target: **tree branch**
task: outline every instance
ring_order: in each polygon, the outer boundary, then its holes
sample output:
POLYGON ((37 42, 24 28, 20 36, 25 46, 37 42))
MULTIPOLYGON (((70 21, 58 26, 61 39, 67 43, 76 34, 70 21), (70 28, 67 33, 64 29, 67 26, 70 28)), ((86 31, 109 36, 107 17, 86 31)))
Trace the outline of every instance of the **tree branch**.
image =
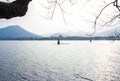
POLYGON ((106 6, 102 8, 100 12, 95 19, 93 29, 94 27, 94 32, 90 35, 92 35, 96 32, 96 28, 97 22, 99 18, 104 10, 106 8, 110 5, 114 3, 115 2, 110 2, 110 3, 106 5, 106 6))

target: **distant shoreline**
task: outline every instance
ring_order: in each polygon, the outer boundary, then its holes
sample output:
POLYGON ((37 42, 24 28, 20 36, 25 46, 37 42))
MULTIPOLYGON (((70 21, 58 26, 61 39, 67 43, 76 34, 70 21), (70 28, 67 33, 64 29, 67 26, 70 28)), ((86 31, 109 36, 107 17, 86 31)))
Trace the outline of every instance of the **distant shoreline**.
MULTIPOLYGON (((99 37, 80 37, 76 36, 73 36, 69 37, 59 37, 60 40, 90 40, 88 41, 92 40, 90 41, 95 40, 120 40, 119 36, 118 38, 117 38, 113 36, 103 37, 97 36, 99 37)), ((0 38, 0 40, 20 40, 18 41, 23 40, 40 40, 38 41, 47 40, 58 40, 58 37, 40 37, 42 38, 36 37, 32 37, 24 38, 26 37, 22 37, 20 38, 0 38)))
MULTIPOLYGON (((0 40, 1 41, 58 41, 56 40, 19 40, 15 39, 17 40, 13 39, 10 40, 8 39, 4 40, 0 40)), ((91 41, 89 40, 60 40, 63 41, 91 41)), ((90 42, 95 41, 115 41, 113 40, 93 40, 90 42)), ((120 41, 120 40, 117 39, 117 41, 120 41)))

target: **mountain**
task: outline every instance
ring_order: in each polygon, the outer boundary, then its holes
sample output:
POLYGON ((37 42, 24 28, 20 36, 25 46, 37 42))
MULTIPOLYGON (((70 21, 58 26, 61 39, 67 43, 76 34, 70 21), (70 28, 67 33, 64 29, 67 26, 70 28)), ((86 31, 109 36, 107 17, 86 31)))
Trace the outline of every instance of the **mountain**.
MULTIPOLYGON (((70 32, 59 33, 55 33, 50 36, 53 37, 57 37, 61 35, 63 37, 89 37, 89 35, 93 34, 91 33, 84 32, 82 31, 76 32, 68 31, 70 32)), ((120 33, 120 27, 111 27, 113 28, 109 28, 101 32, 97 32, 92 36, 95 37, 97 36, 98 37, 103 37, 114 36, 116 34, 120 34, 119 31, 120 33)), ((51 35, 46 35, 49 36, 51 35)))
POLYGON ((50 36, 52 37, 56 37, 63 36, 61 37, 65 37, 69 36, 64 33, 55 33, 50 36))
POLYGON ((119 31, 120 33, 120 27, 114 27, 110 28, 104 31, 99 33, 95 33, 94 37, 95 36, 99 36, 104 37, 107 36, 105 37, 110 36, 114 36, 116 34, 120 34, 119 31))
POLYGON ((41 38, 41 36, 39 36, 28 31, 27 31, 18 25, 15 25, 6 27, 0 29, 0 39, 20 39, 25 38, 23 39, 34 38, 41 38))
POLYGON ((75 32, 70 31, 68 32, 63 33, 66 34, 68 36, 77 36, 84 37, 88 37, 87 33, 88 34, 89 33, 81 31, 75 32))
POLYGON ((77 36, 84 37, 88 37, 87 33, 83 32, 76 32, 68 31, 70 32, 58 33, 52 34, 51 37, 57 37, 61 35, 63 37, 68 37, 77 36))

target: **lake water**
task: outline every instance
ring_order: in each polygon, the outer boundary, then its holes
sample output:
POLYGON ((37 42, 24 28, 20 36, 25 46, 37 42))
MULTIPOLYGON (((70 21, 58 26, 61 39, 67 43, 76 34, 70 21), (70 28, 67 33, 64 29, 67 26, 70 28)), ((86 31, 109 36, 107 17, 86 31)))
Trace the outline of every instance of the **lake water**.
POLYGON ((62 41, 62 45, 58 45, 57 46, 56 41, 0 41, 0 81, 120 81, 120 42, 118 41, 111 43, 111 41, 95 41, 91 43, 88 41, 62 41))

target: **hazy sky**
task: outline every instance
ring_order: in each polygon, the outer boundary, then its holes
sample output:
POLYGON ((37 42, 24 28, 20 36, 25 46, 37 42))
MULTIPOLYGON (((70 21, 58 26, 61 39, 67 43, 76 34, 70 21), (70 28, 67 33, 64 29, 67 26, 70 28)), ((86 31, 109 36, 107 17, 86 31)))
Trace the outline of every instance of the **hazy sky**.
MULTIPOLYGON (((67 13, 64 14, 64 19, 63 16, 59 6, 56 6, 56 7, 53 18, 52 20, 48 20, 42 17, 46 17, 48 12, 48 10, 44 7, 49 5, 44 1, 46 0, 31 0, 33 1, 29 4, 29 8, 27 13, 24 17, 20 17, 14 18, 8 20, 4 19, 0 19, 0 28, 5 27, 11 25, 19 25, 25 29, 34 33, 39 34, 43 34, 59 32, 65 32, 72 31, 76 32, 81 31, 88 31, 92 32, 93 31, 92 27, 93 23, 88 21, 94 20, 94 15, 98 14, 98 11, 104 6, 103 1, 104 0, 86 0, 90 2, 87 2, 84 0, 81 1, 79 0, 73 6, 67 2, 66 3, 62 5, 62 7, 67 13), (64 20, 65 17, 66 23, 66 25, 64 21, 64 20)), ((113 1, 111 0, 110 0, 108 1, 113 1)))

